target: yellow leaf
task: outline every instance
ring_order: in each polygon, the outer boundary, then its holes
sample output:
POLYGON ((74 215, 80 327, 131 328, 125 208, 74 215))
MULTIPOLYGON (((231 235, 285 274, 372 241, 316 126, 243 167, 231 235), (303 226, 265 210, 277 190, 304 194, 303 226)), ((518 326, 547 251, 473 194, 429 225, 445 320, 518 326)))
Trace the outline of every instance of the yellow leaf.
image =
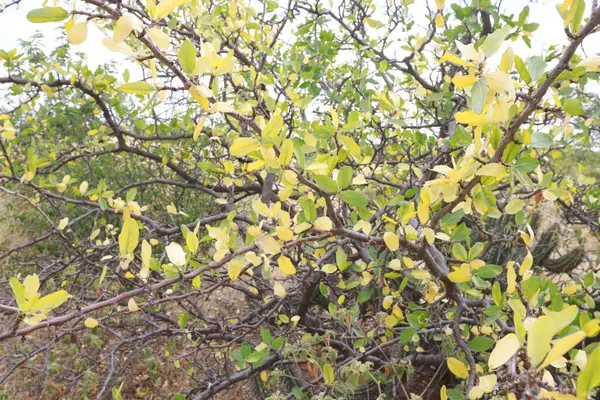
POLYGON ((600 331, 600 320, 596 319, 594 319, 589 321, 584 325, 583 329, 586 333, 588 337, 593 337, 597 336, 600 331))
POLYGON ((478 114, 473 111, 463 111, 455 113, 455 118, 457 122, 464 124, 476 126, 479 125, 483 125, 487 123, 484 114, 478 114))
POLYGON ((488 360, 488 365, 491 370, 495 369, 501 366, 507 362, 518 350, 520 346, 519 341, 515 334, 512 333, 508 334, 498 341, 488 360))
POLYGON ((391 232, 385 232, 383 236, 384 241, 387 247, 390 251, 397 251, 399 248, 399 238, 395 233, 391 232))
POLYGON ((260 148, 260 144, 255 138, 240 137, 235 139, 231 145, 229 150, 232 155, 236 157, 242 157, 251 152, 258 150, 260 148))
POLYGON ((284 287, 279 283, 275 283, 273 286, 273 290, 275 295, 279 297, 283 297, 286 296, 286 291, 284 287))
POLYGON ((177 242, 172 242, 165 248, 169 261, 174 265, 178 267, 183 267, 187 262, 186 258, 186 254, 182 247, 177 242))
POLYGON ((448 400, 447 389, 445 385, 443 385, 440 390, 440 400, 448 400))
POLYGON ((197 275, 192 281, 192 284, 193 288, 198 289, 200 289, 201 285, 201 275, 197 275))
POLYGON ((255 200, 253 201, 252 202, 252 209, 258 214, 264 217, 269 217, 271 213, 269 207, 260 200, 255 200))
POLYGON ((143 279, 147 279, 149 275, 149 272, 151 256, 152 251, 151 246, 146 240, 142 240, 141 255, 142 269, 140 272, 140 277, 143 279))
POLYGON ((149 16, 153 19, 155 19, 156 13, 156 4, 154 0, 146 0, 146 6, 149 16))
POLYGON ((88 188, 88 182, 86 181, 82 181, 79 187, 79 191, 81 195, 83 195, 87 192, 88 188))
POLYGON ((172 203, 170 203, 170 204, 166 206, 166 209, 169 214, 177 215, 178 213, 176 206, 172 203))
POLYGON ((58 230, 62 231, 63 230, 67 227, 69 221, 68 217, 66 217, 62 219, 59 221, 58 227, 57 225, 58 230))
POLYGON ((116 46, 123 41, 133 30, 141 30, 142 26, 141 21, 137 17, 130 15, 126 15, 120 17, 117 22, 113 31, 113 42, 116 46))
POLYGON ((293 237, 293 233, 289 228, 285 227, 277 226, 275 229, 277 235, 279 239, 287 241, 287 240, 291 240, 293 237))
POLYGON ((533 264, 533 257, 530 251, 528 250, 527 249, 527 254, 522 263, 521 264, 519 271, 519 275, 524 276, 531 268, 533 264))
POLYGON ((275 114, 269 121, 265 127, 262 131, 262 136, 265 136, 276 137, 279 133, 283 126, 283 119, 279 114, 275 114))
POLYGON ((139 310, 139 308, 136 302, 135 302, 134 298, 130 298, 128 302, 128 308, 130 312, 135 312, 139 310))
POLYGON ((562 13, 566 12, 569 7, 574 3, 574 0, 565 0, 561 6, 559 10, 560 13, 562 13))
POLYGON ((67 30, 67 39, 71 44, 78 45, 82 43, 86 40, 87 36, 87 22, 81 22, 79 23, 75 23, 71 28, 67 30))
POLYGON ((139 228, 137 223, 134 219, 129 218, 124 221, 122 229, 119 235, 119 239, 120 255, 130 254, 131 255, 134 251, 138 244, 139 236, 139 228))
POLYGON ((125 93, 134 94, 146 95, 152 93, 155 89, 153 85, 149 83, 140 81, 140 82, 125 83, 119 86, 119 90, 125 93))
POLYGON ((281 273, 285 275, 292 275, 296 274, 296 270, 294 266, 289 258, 285 256, 280 256, 278 259, 278 265, 281 273))
POLYGON ((290 162, 292 158, 294 149, 294 145, 292 140, 290 139, 285 139, 282 144, 280 149, 280 153, 279 160, 282 166, 287 166, 290 162))
POLYGON ((218 58, 211 63, 211 67, 214 69, 213 74, 219 76, 233 72, 234 63, 233 60, 233 50, 230 50, 227 56, 218 58))
POLYGON ((328 231, 332 229, 333 225, 331 219, 325 216, 324 217, 320 217, 315 220, 314 225, 316 228, 328 231))
POLYGON ((582 66, 586 67, 586 71, 589 72, 600 72, 600 56, 595 56, 584 59, 578 64, 578 66, 582 66))
POLYGON ((469 392, 468 397, 469 400, 475 400, 480 398, 484 395, 493 391, 496 385, 497 381, 497 377, 494 373, 490 375, 487 375, 479 377, 479 383, 469 392))
POLYGON ((544 368, 552 363, 560 357, 569 351, 579 343, 586 337, 586 332, 582 330, 575 333, 559 339, 553 341, 553 346, 543 362, 537 369, 538 371, 544 368))
POLYGON ((360 159, 361 153, 360 146, 350 137, 342 135, 337 135, 337 137, 342 143, 343 147, 352 155, 354 159, 358 161, 359 157, 360 159))
POLYGON ((382 303, 383 308, 387 310, 388 309, 390 308, 393 303, 394 298, 391 296, 385 296, 385 297, 382 303))
POLYGON ((428 244, 433 244, 435 240, 435 232, 433 229, 426 227, 424 228, 423 229, 423 233, 426 240, 428 244))
POLYGON ((443 10, 445 4, 445 0, 435 0, 436 6, 438 10, 443 10))
POLYGON ((386 326, 389 328, 393 328, 398 322, 397 318, 396 317, 392 315, 387 315, 389 316, 386 316, 384 321, 386 326))
POLYGON ((437 28, 443 28, 444 26, 444 18, 441 13, 437 13, 435 17, 435 24, 437 28))
POLYGON ((551 318, 547 316, 542 316, 537 318, 533 324, 529 329, 527 339, 527 353, 531 361, 532 366, 534 367, 540 364, 550 349, 550 344, 552 337, 554 334, 554 324, 551 318))
POLYGON ((423 225, 427 223, 429 219, 429 205, 425 203, 420 203, 417 208, 417 213, 419 220, 423 225))
POLYGON ((506 49, 502 56, 501 61, 499 67, 501 71, 508 74, 512 68, 513 67, 514 57, 514 53, 511 47, 510 46, 506 48, 506 49))
POLYGON ((464 379, 468 378, 469 372, 467 368, 464 363, 457 359, 452 357, 451 357, 447 359, 447 364, 449 369, 453 374, 459 378, 464 379))
POLYGON ((220 112, 221 113, 232 113, 235 111, 233 107, 229 104, 224 102, 215 102, 211 107, 209 111, 211 114, 214 113, 220 112))
POLYGON ((581 287, 581 285, 575 284, 571 284, 562 289, 562 293, 569 296, 575 294, 581 287))
POLYGON ((29 300, 35 297, 40 287, 40 282, 39 278, 37 274, 32 274, 34 275, 29 275, 24 279, 23 283, 24 291, 24 295, 25 299, 29 300))
POLYGON ((237 280, 243 268, 245 267, 246 263, 244 259, 239 258, 235 258, 229 262, 227 266, 227 270, 229 278, 233 281, 237 280))
POLYGON ((461 266, 448 274, 448 278, 453 282, 458 283, 463 283, 470 282, 471 278, 470 265, 464 262, 461 266))
POLYGON ((199 243, 199 241, 195 233, 190 231, 186 236, 185 238, 186 240, 186 244, 188 249, 191 253, 195 253, 198 249, 199 243))
POLYGON ((462 87, 468 87, 473 86, 477 81, 478 79, 479 78, 473 75, 457 75, 452 78, 452 82, 455 86, 462 87))
POLYGON ((516 287, 516 273, 513 266, 514 262, 510 261, 507 264, 507 293, 513 293, 516 287))
POLYGON ((160 20, 166 17, 177 7, 181 5, 187 4, 190 0, 162 0, 156 7, 155 18, 160 20))
POLYGON ((196 141, 197 141, 200 135, 205 124, 206 118, 207 117, 202 117, 197 124, 193 133, 193 140, 196 141))
POLYGON ((151 40, 155 43, 158 48, 163 51, 167 51, 170 45, 169 35, 165 33, 160 29, 155 26, 147 31, 147 34, 151 40))
POLYGON ((470 63, 461 59, 457 56, 446 51, 442 57, 440 59, 441 62, 449 62, 458 65, 469 67, 473 67, 473 64, 470 63))
POLYGON ((84 321, 84 325, 88 328, 92 329, 98 326, 98 322, 96 319, 89 317, 84 321))
POLYGON ((481 167, 476 173, 476 175, 491 176, 497 179, 501 179, 505 175, 506 171, 505 167, 500 163, 490 163, 481 167))
POLYGON ((339 127, 339 120, 338 115, 336 111, 333 107, 330 107, 330 112, 332 120, 332 123, 336 131, 339 127))
POLYGON ((575 319, 579 312, 579 308, 575 305, 571 305, 566 307, 562 310, 557 312, 549 311, 545 313, 552 321, 554 326, 553 335, 559 332, 571 324, 571 322, 575 319))
POLYGON ((514 88, 514 84, 508 74, 502 71, 495 71, 490 73, 486 74, 488 87, 491 92, 501 94, 507 93, 511 92, 514 88))

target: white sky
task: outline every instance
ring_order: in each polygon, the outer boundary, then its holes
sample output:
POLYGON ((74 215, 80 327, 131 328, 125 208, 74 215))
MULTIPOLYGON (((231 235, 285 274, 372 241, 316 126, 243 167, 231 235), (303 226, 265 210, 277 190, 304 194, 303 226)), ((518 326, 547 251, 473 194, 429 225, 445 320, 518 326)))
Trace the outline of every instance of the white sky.
MULTIPOLYGON (((536 22, 541 25, 532 36, 532 49, 528 48, 522 40, 511 44, 516 54, 524 58, 532 54, 540 54, 541 49, 546 48, 552 43, 566 44, 567 40, 562 27, 562 21, 555 6, 563 0, 541 0, 532 4, 529 0, 504 0, 501 7, 505 13, 518 14, 524 6, 529 5, 530 9, 528 22, 536 22)), ((26 20, 27 11, 41 6, 41 1, 24 0, 18 8, 12 7, 0 14, 0 49, 7 50, 17 47, 19 38, 28 38, 38 30, 44 34, 43 44, 49 49, 53 49, 62 29, 62 23, 33 24, 26 20)), ((131 79, 135 80, 141 77, 140 67, 131 64, 123 54, 111 52, 102 45, 102 40, 105 36, 92 24, 88 24, 88 38, 82 45, 72 46, 74 50, 86 53, 91 70, 100 64, 113 60, 123 69, 128 68, 131 74, 131 79)), ((588 38, 584 43, 584 48, 588 57, 600 53, 600 34, 596 33, 594 38, 588 38)), ((421 26, 426 26, 424 0, 416 0, 413 6, 413 14, 421 26)), ((432 8, 436 8, 433 0, 427 0, 432 8)), ((0 66, 0 74, 3 72, 0 66)))

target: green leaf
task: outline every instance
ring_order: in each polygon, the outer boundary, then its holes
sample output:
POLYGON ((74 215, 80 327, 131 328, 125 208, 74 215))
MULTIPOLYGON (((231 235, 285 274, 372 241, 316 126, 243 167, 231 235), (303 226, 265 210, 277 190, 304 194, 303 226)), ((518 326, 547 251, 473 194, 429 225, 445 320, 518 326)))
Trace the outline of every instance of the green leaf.
POLYGON ((54 22, 61 21, 67 18, 69 14, 67 10, 66 10, 61 7, 42 7, 44 8, 35 9, 29 12, 26 17, 31 22, 35 23, 39 23, 54 22))
POLYGON ((323 377, 326 384, 330 384, 334 382, 335 377, 334 376, 334 369, 331 365, 327 363, 328 364, 323 365, 323 377))
MULTIPOLYGON (((487 78, 482 77, 474 84, 471 90, 471 108, 478 114, 482 112, 486 99, 488 92, 487 78)), ((470 140, 470 134, 469 137, 470 140)))
POLYGON ((542 76, 545 71, 547 64, 544 59, 540 56, 532 56, 527 59, 527 68, 530 76, 533 82, 537 82, 542 76))
POLYGON ((146 95, 153 92, 155 90, 154 86, 146 82, 139 81, 137 82, 128 83, 122 84, 119 88, 119 90, 125 93, 134 94, 146 95))
POLYGON ((261 338, 262 342, 268 345, 272 342, 273 339, 271 334, 269 330, 264 328, 261 328, 261 338))
POLYGON ((550 134, 539 132, 534 132, 531 136, 531 146, 535 148, 549 148, 553 143, 553 138, 550 134))
POLYGON ((373 289, 369 288, 367 289, 363 289, 359 294, 357 298, 357 303, 361 304, 365 302, 370 299, 373 292, 373 289))
POLYGON ((468 256, 467 252, 464 246, 460 243, 455 243, 452 248, 452 253, 453 257, 461 261, 463 261, 467 260, 468 256))
POLYGON ((346 189, 351 184, 353 175, 353 171, 351 167, 349 166, 343 166, 339 171, 337 177, 337 182, 340 189, 346 189))
POLYGON ((451 140, 451 144, 454 146, 469 146, 472 142, 472 137, 470 133, 461 125, 457 125, 454 133, 451 140))
POLYGON ((496 30, 492 33, 487 36, 485 40, 481 46, 481 50, 483 50, 487 58, 491 57, 494 54, 499 50, 502 44, 508 35, 511 29, 510 25, 506 25, 501 28, 496 30))
POLYGON ((528 71, 524 61, 519 57, 515 55, 514 58, 515 65, 518 72, 522 79, 528 84, 532 83, 532 79, 528 71))
POLYGON ((575 98, 569 98, 571 99, 567 99, 563 100, 562 105, 563 103, 563 109, 569 114, 573 116, 578 116, 584 114, 585 112, 582 107, 582 104, 580 100, 575 98))
POLYGON ((361 154, 361 150, 359 145, 355 142, 353 138, 347 136, 341 135, 337 135, 338 139, 346 149, 355 159, 359 159, 361 154))
POLYGON ((481 267, 476 270, 475 269, 475 274, 480 277, 484 279, 489 279, 493 278, 497 276, 501 273, 503 269, 501 266, 490 264, 481 267))
POLYGON ((279 351, 282 347, 284 343, 284 338, 281 336, 278 337, 272 341, 271 346, 275 351, 279 351))
POLYGON ((495 341, 491 337, 485 336, 478 336, 474 338, 468 343, 469 350, 470 349, 476 352, 482 352, 486 351, 492 347, 494 345, 495 341))
POLYGON ((327 176, 323 175, 315 175, 314 179, 316 183, 319 187, 321 189, 331 193, 334 193, 338 191, 338 186, 336 182, 332 179, 327 176))
POLYGON ((193 73, 195 68, 196 58, 196 50, 191 40, 187 39, 182 44, 178 54, 178 59, 182 67, 183 71, 189 74, 193 73))
POLYGON ((600 385, 600 373, 598 373, 598 367, 600 364, 600 347, 594 350, 587 358, 587 362, 585 367, 580 373, 577 379, 577 396, 578 400, 583 400, 588 399, 588 395, 590 390, 600 385))
POLYGON ((492 297, 494 301, 494 302, 497 306, 501 306, 502 304, 502 291, 500 285, 498 281, 495 281, 492 287, 492 297))
POLYGON ((268 354, 268 350, 266 348, 265 350, 257 351, 254 352, 247 357, 246 361, 252 364, 256 365, 260 365, 266 358, 268 354))
POLYGON ((367 205, 369 200, 365 197, 361 192, 348 190, 341 193, 341 197, 344 202, 351 206, 358 207, 363 207, 367 205))
POLYGON ((530 183, 530 179, 528 178, 527 174, 535 169, 539 164, 537 160, 532 157, 527 153, 519 158, 515 164, 515 171, 521 180, 525 182, 530 183))

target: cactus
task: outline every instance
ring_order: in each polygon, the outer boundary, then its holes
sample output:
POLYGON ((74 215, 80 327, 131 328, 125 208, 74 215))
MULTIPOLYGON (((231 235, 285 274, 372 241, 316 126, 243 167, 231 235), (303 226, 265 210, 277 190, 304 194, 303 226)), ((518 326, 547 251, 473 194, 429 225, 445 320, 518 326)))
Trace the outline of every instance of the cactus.
POLYGON ((583 260, 585 256, 585 249, 581 246, 579 246, 562 256, 557 259, 550 259, 545 262, 542 267, 549 272, 554 273, 567 273, 571 271, 579 265, 583 260))
MULTIPOLYGON (((550 258, 553 252, 558 248, 562 231, 559 224, 555 223, 549 229, 542 232, 536 232, 537 242, 531 251, 534 265, 550 273, 567 273, 571 271, 581 264, 585 256, 585 250, 582 236, 578 232, 578 246, 558 258, 550 258)), ((509 260, 520 260, 526 255, 526 248, 520 240, 515 240, 514 242, 504 243, 494 246, 485 257, 486 262, 492 264, 503 265, 509 260)), ((530 225, 534 231, 538 230, 539 217, 535 216, 530 225)), ((506 228, 516 232, 516 227, 511 225, 506 228)))

